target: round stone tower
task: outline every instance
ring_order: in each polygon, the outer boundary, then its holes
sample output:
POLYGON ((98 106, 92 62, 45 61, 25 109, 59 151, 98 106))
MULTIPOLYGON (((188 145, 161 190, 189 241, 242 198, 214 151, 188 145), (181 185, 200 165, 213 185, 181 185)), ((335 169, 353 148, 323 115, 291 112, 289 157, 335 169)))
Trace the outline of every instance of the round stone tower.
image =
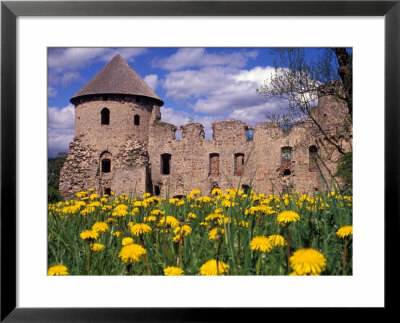
POLYGON ((130 66, 121 55, 117 55, 91 80, 76 94, 70 100, 75 106, 75 137, 83 137, 84 143, 96 149, 100 150, 104 149, 111 150, 118 148, 127 136, 144 144, 147 143, 148 137, 149 125, 153 108, 155 106, 160 107, 164 103, 130 66))
POLYGON ((147 190, 149 179, 149 166, 147 149, 150 125, 160 119, 160 108, 164 103, 129 65, 121 55, 117 55, 78 92, 70 100, 75 106, 75 131, 74 140, 71 144, 69 154, 60 175, 60 190, 63 196, 67 197, 78 191, 93 188, 100 194, 112 192, 129 194, 134 193, 141 194, 147 190))

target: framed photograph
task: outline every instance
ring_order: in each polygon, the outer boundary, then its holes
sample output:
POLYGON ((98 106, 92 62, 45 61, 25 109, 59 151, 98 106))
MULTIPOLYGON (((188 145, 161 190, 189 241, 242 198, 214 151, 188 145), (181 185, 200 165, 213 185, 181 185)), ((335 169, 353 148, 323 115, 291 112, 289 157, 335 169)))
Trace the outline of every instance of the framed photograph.
MULTIPOLYGON (((69 322, 100 321, 235 321, 236 310, 254 315, 271 308, 393 308, 389 288, 396 285, 396 275, 392 275, 396 250, 393 237, 398 234, 399 1, 123 1, 123 2, 42 2, 4 1, 1 6, 1 320, 6 322, 35 321, 69 322), (135 265, 132 254, 123 254, 123 245, 133 245, 117 236, 115 230, 128 226, 139 249, 150 241, 136 230, 117 203, 107 201, 114 191, 128 193, 127 182, 138 181, 139 193, 145 200, 127 203, 127 212, 140 214, 147 195, 173 197, 172 205, 195 199, 196 187, 216 195, 239 178, 239 190, 232 193, 258 200, 265 198, 249 188, 268 190, 265 179, 270 173, 267 168, 261 178, 247 178, 246 169, 258 169, 269 162, 279 175, 279 182, 268 181, 278 190, 280 207, 302 201, 301 192, 312 186, 313 196, 318 197, 323 185, 317 180, 317 156, 323 156, 321 142, 328 140, 340 154, 346 155, 346 132, 337 130, 336 116, 314 110, 315 97, 288 96, 291 107, 306 106, 307 117, 268 114, 280 130, 260 129, 256 115, 268 112, 255 104, 245 87, 256 87, 261 97, 282 93, 284 75, 296 83, 315 85, 329 97, 340 97, 340 105, 327 100, 324 105, 337 108, 342 106, 351 116, 351 192, 336 197, 335 184, 329 188, 331 200, 343 208, 334 212, 346 224, 348 202, 351 227, 325 234, 345 238, 355 230, 351 242, 352 257, 346 257, 348 239, 344 239, 344 259, 338 243, 303 242, 329 253, 327 269, 323 254, 299 269, 289 251, 304 244, 290 238, 287 221, 297 222, 293 213, 282 221, 282 246, 288 246, 279 253, 286 260, 267 267, 271 240, 254 241, 237 233, 238 244, 247 242, 255 247, 242 249, 227 242, 219 249, 219 240, 231 226, 228 221, 243 220, 226 214, 228 226, 217 226, 220 218, 224 220, 224 211, 216 212, 210 230, 209 246, 216 246, 216 253, 204 250, 205 257, 196 258, 201 247, 194 238, 189 252, 183 243, 185 235, 191 233, 190 219, 176 213, 177 226, 172 224, 170 237, 165 222, 160 234, 151 241, 159 258, 142 254, 140 265, 135 265), (325 87, 315 80, 325 70, 322 62, 315 65, 320 70, 310 78, 297 66, 297 73, 286 74, 284 66, 274 72, 279 76, 273 85, 274 66, 280 62, 272 61, 271 48, 275 48, 274 58, 300 60, 305 52, 317 59, 317 54, 334 55, 343 85, 346 77, 346 57, 351 57, 351 81, 338 91, 334 82, 325 87), (89 232, 79 220, 73 225, 78 243, 66 243, 70 234, 53 228, 61 225, 65 215, 79 203, 79 213, 91 212, 102 205, 110 215, 89 232), (151 132, 146 127, 137 132, 136 142, 150 143, 135 156, 122 155, 118 147, 124 134, 151 123, 151 132), (197 159, 189 154, 180 159, 186 168, 199 167, 199 172, 174 176, 179 144, 189 145, 188 137, 199 139, 192 149, 197 159), (70 150, 59 179, 48 178, 48 158, 56 157, 58 151, 70 150), (99 260, 96 253, 101 253, 106 241, 122 249, 116 266, 106 265, 108 255, 99 260), (263 157, 270 147, 257 148, 263 134, 275 137, 279 152, 276 160, 263 157), (308 133, 304 161, 294 147, 291 129, 308 133), (57 205, 58 186, 63 197, 77 196, 80 201, 57 205), (215 254, 217 278, 203 262, 215 254), (102 143, 103 134, 116 125, 112 143, 102 143), (243 143, 229 149, 232 138, 243 133, 243 143), (316 135, 336 125, 335 135, 316 135), (91 149, 81 150, 80 140, 90 141, 91 149), (252 152, 246 148, 254 141, 255 157, 246 159, 252 152), (207 183, 195 179, 204 170, 207 183), (177 277, 186 259, 186 275, 177 277), (168 248, 177 266, 170 267, 168 248), (232 163, 224 165, 225 149, 232 163), (271 78, 268 84, 262 82, 271 69, 271 78), (188 192, 180 182, 193 183, 188 192), (172 137, 160 148, 160 138, 172 137), (296 125, 310 122, 307 131, 296 125), (218 129, 232 127, 232 135, 218 129), (96 239, 104 228, 106 239, 96 239), (124 110, 113 106, 123 100, 124 110), (317 277, 293 277, 302 275, 323 274, 317 277), (125 84, 136 83, 135 92, 125 84), (171 277, 163 269, 175 270, 171 277), (231 177, 219 174, 227 169, 231 177), (188 228, 179 235, 175 229, 188 228), (57 182, 50 193, 50 183, 57 182)), ((309 219, 322 232, 328 228, 329 219, 309 219)), ((336 183, 346 191, 346 177, 336 183)), ((270 229, 253 226, 266 236, 270 229)), ((215 198, 222 205, 230 199, 215 198)), ((330 171, 329 165, 323 158, 324 165, 330 171)))

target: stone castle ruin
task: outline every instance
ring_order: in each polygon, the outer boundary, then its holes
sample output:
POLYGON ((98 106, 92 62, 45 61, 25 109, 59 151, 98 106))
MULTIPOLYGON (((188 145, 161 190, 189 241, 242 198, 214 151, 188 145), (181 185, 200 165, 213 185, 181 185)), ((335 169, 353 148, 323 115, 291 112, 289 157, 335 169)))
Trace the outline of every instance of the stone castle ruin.
MULTIPOLYGON (((191 123, 178 127, 161 121, 160 108, 164 103, 129 65, 122 56, 117 55, 69 101, 75 105, 75 129, 74 140, 70 144, 70 150, 60 174, 60 192, 66 199, 77 192, 94 188, 99 195, 112 193, 137 196, 147 192, 159 197, 177 197, 185 195, 193 189, 199 189, 206 196, 216 187, 224 190, 228 188, 253 189, 257 192, 267 194, 279 194, 294 190, 307 193, 324 189, 325 185, 330 185, 339 156, 313 122, 304 122, 294 125, 288 130, 283 129, 275 122, 261 122, 255 127, 238 120, 217 121, 212 124, 212 140, 206 140, 203 125, 198 123, 191 123), (181 138, 176 137, 177 131, 181 131, 181 138)), ((343 104, 332 97, 327 96, 319 99, 318 105, 314 110, 314 117, 330 137, 338 136, 338 128, 343 124, 344 112, 343 104)))

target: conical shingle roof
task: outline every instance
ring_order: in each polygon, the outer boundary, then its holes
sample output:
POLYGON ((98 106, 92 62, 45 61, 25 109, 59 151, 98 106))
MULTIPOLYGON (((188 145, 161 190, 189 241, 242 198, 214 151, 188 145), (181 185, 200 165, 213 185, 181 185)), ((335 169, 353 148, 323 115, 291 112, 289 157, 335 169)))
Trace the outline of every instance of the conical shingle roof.
POLYGON ((77 98, 83 96, 103 94, 119 94, 143 96, 159 100, 160 106, 164 103, 157 95, 144 81, 131 67, 123 57, 118 54, 97 74, 79 91, 69 100, 72 102, 77 98))

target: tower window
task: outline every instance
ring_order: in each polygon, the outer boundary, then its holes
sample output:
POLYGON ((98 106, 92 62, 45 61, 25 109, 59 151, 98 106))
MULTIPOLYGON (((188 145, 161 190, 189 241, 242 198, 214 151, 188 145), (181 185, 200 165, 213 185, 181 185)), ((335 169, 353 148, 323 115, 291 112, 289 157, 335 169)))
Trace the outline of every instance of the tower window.
POLYGON ((171 155, 166 153, 161 155, 161 174, 165 175, 169 175, 170 173, 170 169, 171 155))
POLYGON ((291 174, 291 170, 292 152, 292 147, 287 146, 281 148, 281 170, 283 175, 286 176, 291 174))
POLYGON ((104 194, 111 196, 111 188, 104 188, 104 194))
POLYGON ((209 175, 212 176, 219 176, 219 154, 217 153, 213 153, 209 155, 209 175))
POLYGON ((140 125, 140 116, 139 115, 135 115, 134 118, 134 125, 140 125))
POLYGON ((101 125, 109 125, 110 123, 110 112, 108 108, 103 108, 101 111, 101 125))
POLYGON ((103 159, 101 162, 102 170, 103 173, 109 173, 111 170, 111 160, 107 159, 103 159))
POLYGON ((160 194, 160 186, 159 185, 155 185, 154 188, 154 194, 155 196, 159 196, 160 194))
POLYGON ((317 163, 317 156, 318 148, 314 145, 309 147, 309 170, 310 172, 314 172, 318 170, 317 163))
POLYGON ((234 175, 237 176, 242 176, 244 171, 244 154, 242 153, 236 153, 234 156, 234 175))

